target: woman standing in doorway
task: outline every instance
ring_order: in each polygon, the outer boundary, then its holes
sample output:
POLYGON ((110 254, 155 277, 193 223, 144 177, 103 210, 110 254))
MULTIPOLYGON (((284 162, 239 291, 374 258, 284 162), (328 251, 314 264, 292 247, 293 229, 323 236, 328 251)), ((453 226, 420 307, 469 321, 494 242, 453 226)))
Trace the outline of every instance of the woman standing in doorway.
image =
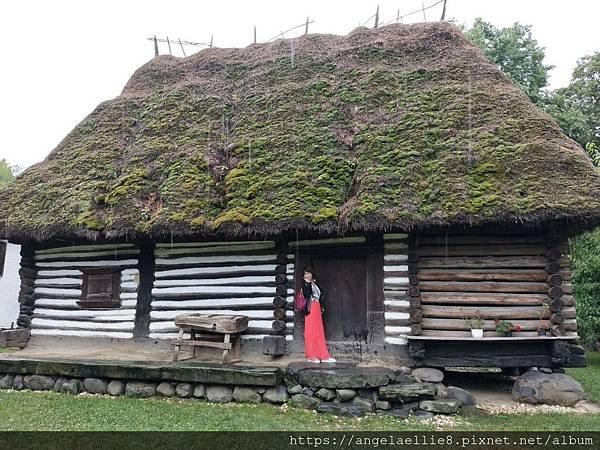
POLYGON ((304 298, 305 332, 304 331, 305 354, 308 361, 318 363, 320 362, 331 363, 337 362, 334 358, 330 357, 326 343, 322 317, 322 312, 320 300, 321 296, 321 292, 315 281, 314 273, 311 267, 305 267, 303 270, 303 281, 301 291, 297 293, 304 298))

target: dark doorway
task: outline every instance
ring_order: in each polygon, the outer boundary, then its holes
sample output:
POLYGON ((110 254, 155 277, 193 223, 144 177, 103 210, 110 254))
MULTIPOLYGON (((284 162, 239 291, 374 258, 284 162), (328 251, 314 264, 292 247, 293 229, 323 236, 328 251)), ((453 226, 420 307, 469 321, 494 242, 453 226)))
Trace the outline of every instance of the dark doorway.
POLYGON ((367 323, 367 296, 366 257, 354 256, 334 256, 316 255, 311 258, 311 263, 316 274, 316 280, 325 298, 325 311, 323 316, 326 339, 331 340, 366 340, 368 328, 367 323))

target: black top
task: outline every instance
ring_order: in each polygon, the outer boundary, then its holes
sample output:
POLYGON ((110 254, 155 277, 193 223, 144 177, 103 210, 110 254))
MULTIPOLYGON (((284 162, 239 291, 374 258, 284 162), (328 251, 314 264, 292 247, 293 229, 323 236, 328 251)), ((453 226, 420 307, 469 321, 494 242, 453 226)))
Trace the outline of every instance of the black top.
POLYGON ((312 284, 304 280, 303 283, 302 289, 302 293, 304 297, 306 300, 304 311, 303 310, 304 314, 305 315, 309 314, 310 310, 310 306, 312 298, 312 284))
POLYGON ((303 282, 302 291, 303 295, 305 298, 307 302, 311 300, 312 296, 312 284, 305 281, 303 282))
MULTIPOLYGON (((312 283, 309 283, 303 280, 302 291, 303 296, 306 300, 304 311, 305 316, 310 313, 311 304, 312 302, 312 283)), ((324 311, 325 307, 325 302, 326 300, 324 296, 322 290, 319 300, 321 306, 321 310, 324 311)))

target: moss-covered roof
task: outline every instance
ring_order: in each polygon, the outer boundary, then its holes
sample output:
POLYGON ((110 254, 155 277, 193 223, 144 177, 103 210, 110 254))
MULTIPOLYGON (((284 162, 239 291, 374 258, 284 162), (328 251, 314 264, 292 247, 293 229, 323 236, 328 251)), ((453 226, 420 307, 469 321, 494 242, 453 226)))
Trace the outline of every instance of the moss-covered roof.
POLYGON ((428 225, 516 221, 533 223, 558 218, 596 220, 600 215, 600 178, 583 150, 563 134, 555 122, 535 105, 456 28, 444 22, 412 25, 391 25, 374 30, 359 28, 347 36, 312 35, 239 49, 207 49, 186 58, 158 56, 135 72, 119 96, 98 106, 42 162, 26 170, 14 183, 0 192, 0 228, 7 237, 44 239, 54 237, 188 236, 203 233, 275 233, 285 229, 349 230, 395 228, 407 229, 428 225))

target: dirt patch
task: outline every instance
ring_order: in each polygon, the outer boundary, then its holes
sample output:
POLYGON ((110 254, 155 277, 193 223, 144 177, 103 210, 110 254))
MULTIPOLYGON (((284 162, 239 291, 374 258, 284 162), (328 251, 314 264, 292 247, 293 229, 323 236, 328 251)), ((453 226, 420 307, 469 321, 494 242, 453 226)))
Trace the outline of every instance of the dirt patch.
POLYGON ((474 373, 452 372, 446 372, 445 384, 459 387, 467 390, 473 394, 476 400, 478 405, 518 405, 512 399, 512 390, 513 380, 509 377, 504 376, 498 373, 474 373))
POLYGON ((475 373, 447 372, 444 384, 460 387, 467 390, 473 394, 477 402, 478 407, 492 414, 537 414, 560 413, 600 413, 600 404, 585 400, 579 402, 573 407, 566 407, 554 405, 534 405, 515 402, 512 398, 512 386, 514 382, 514 377, 505 376, 499 373, 475 373))

